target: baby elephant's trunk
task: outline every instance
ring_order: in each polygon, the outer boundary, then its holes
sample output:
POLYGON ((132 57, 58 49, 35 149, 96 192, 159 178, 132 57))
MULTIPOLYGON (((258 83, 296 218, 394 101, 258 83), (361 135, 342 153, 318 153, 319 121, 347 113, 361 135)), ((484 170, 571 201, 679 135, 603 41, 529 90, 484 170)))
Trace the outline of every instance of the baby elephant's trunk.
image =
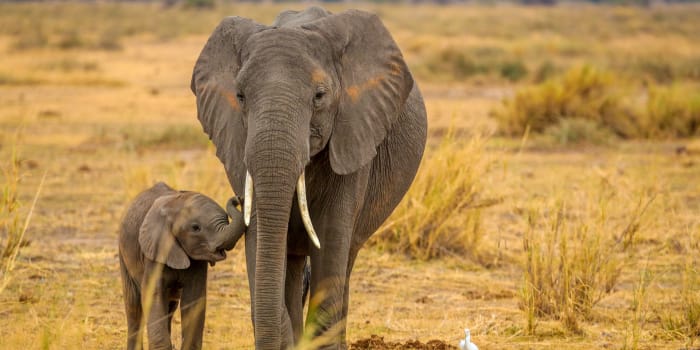
POLYGON ((242 213, 235 208, 239 203, 238 197, 232 197, 227 203, 226 209, 232 221, 226 225, 221 226, 217 231, 216 239, 214 241, 217 252, 219 250, 229 250, 233 249, 238 241, 245 232, 246 228, 244 223, 242 213))

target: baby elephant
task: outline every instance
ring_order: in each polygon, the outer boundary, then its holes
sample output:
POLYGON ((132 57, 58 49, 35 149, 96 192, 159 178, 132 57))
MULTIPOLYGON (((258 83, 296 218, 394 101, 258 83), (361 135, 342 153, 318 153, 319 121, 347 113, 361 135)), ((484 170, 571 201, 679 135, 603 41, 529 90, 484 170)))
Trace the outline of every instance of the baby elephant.
POLYGON ((237 203, 235 197, 226 205, 232 220, 229 224, 227 212, 211 199, 199 193, 174 190, 164 183, 159 183, 138 195, 126 213, 120 228, 119 247, 120 266, 124 292, 128 329, 127 349, 143 348, 141 339, 142 319, 147 323, 149 349, 172 349, 171 338, 171 323, 173 314, 181 300, 182 338, 182 349, 200 349, 205 318, 207 263, 212 265, 226 258, 225 250, 232 249, 245 230, 242 214, 234 207, 237 203), (144 310, 149 313, 144 319, 144 310))

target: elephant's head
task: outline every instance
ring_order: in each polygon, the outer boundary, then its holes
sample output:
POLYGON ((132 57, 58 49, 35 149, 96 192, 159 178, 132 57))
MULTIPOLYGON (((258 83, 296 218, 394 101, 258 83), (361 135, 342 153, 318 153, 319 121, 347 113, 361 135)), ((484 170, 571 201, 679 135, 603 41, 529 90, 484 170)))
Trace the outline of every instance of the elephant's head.
POLYGON ((245 231, 242 214, 231 213, 233 218, 229 224, 227 214, 218 204, 208 197, 195 192, 182 192, 174 194, 163 196, 155 200, 145 217, 139 231, 139 242, 143 253, 146 257, 175 269, 187 269, 190 265, 190 259, 208 261, 211 265, 226 258, 225 250, 231 250, 245 231))
POLYGON ((286 12, 280 15, 273 26, 265 26, 241 17, 225 18, 214 31, 201 53, 194 68, 191 87, 197 98, 198 117, 205 131, 213 141, 235 191, 240 194, 245 182, 245 214, 255 213, 257 240, 254 304, 256 342, 269 342, 273 347, 280 342, 280 307, 282 303, 287 227, 296 188, 304 222, 314 244, 318 247, 305 203, 304 169, 312 161, 328 162, 337 175, 348 175, 369 164, 397 118, 413 86, 413 80, 396 44, 377 16, 365 12, 352 10, 333 15, 318 7, 301 12, 286 12), (256 185, 253 198, 252 182, 256 185))

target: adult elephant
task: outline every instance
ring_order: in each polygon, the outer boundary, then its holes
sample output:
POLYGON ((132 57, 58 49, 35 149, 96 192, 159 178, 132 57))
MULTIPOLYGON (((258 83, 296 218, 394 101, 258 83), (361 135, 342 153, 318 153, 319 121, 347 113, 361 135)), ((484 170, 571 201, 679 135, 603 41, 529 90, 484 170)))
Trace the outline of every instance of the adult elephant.
POLYGON ((226 17, 214 31, 202 51, 194 68, 191 87, 197 98, 198 117, 205 131, 214 143, 234 191, 245 194, 245 215, 250 218, 245 244, 256 349, 288 348, 298 341, 303 331, 302 280, 305 257, 311 257, 311 306, 316 312, 308 317, 316 334, 332 334, 326 348, 345 348, 345 321, 348 309, 349 277, 359 249, 395 208, 413 180, 424 151, 427 125, 423 100, 398 47, 377 16, 354 9, 334 15, 316 6, 301 12, 287 11, 280 14, 271 27, 240 17, 226 17))

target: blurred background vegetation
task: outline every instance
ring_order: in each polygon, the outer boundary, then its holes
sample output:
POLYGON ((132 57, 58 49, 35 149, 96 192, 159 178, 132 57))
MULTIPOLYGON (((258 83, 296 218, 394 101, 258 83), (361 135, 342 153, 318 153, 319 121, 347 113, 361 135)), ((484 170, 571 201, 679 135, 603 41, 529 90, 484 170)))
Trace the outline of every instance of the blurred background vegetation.
MULTIPOLYGON (((391 7, 373 3, 354 4, 379 14, 399 42, 415 76, 421 83, 445 86, 493 86, 503 96, 501 105, 490 110, 500 135, 520 137, 526 132, 547 135, 561 143, 608 143, 612 140, 645 138, 662 139, 691 137, 700 134, 700 46, 696 43, 700 29, 700 5, 642 1, 609 1, 615 5, 599 6, 584 2, 561 2, 542 0, 547 6, 521 6, 506 2, 471 2, 428 9, 425 3, 392 2, 391 7)), ((0 4, 0 36, 11 37, 10 51, 55 50, 67 51, 92 50, 110 51, 121 50, 126 39, 148 37, 162 41, 172 41, 188 35, 207 35, 220 17, 241 12, 264 23, 272 22, 277 11, 289 6, 283 3, 269 3, 261 7, 252 2, 231 2, 208 0, 186 0, 182 1, 148 2, 133 7, 116 2, 82 3, 0 4), (83 16, 88 8, 91 15, 83 16)), ((97 62, 65 59, 37 66, 38 70, 88 73, 100 70, 97 62)), ((0 67, 0 85, 39 85, 47 79, 45 74, 15 74, 7 67, 0 67)), ((327 4, 331 10, 346 8, 348 4, 327 4)), ((119 80, 99 81, 104 85, 119 85, 119 80)), ((87 78, 86 84, 97 83, 87 78)))
MULTIPOLYGON (((550 0, 513 2, 485 1, 333 2, 321 4, 335 13, 353 7, 377 13, 398 43, 424 95, 429 119, 428 145, 420 171, 404 201, 361 252, 370 258, 357 261, 349 327, 351 341, 374 333, 402 339, 436 337, 457 343, 463 325, 469 325, 480 347, 506 349, 559 348, 695 348, 700 332, 700 242, 700 186, 697 181, 700 159, 700 4, 688 2, 628 1, 571 2, 550 0)), ((126 202, 157 179, 179 188, 201 191, 223 202, 232 194, 222 167, 196 118, 194 99, 189 88, 192 66, 209 34, 224 16, 239 15, 270 24, 281 10, 307 8, 310 3, 187 0, 148 2, 0 2, 0 151, 1 161, 0 247, 10 254, 0 260, 0 319, 12 320, 0 329, 0 349, 49 348, 117 348, 126 334, 120 294, 115 251, 116 225, 126 202), (27 218, 45 171, 48 175, 31 222, 27 218)), ((245 265, 241 247, 212 271, 211 310, 226 310, 207 315, 208 348, 251 348, 245 265)))

